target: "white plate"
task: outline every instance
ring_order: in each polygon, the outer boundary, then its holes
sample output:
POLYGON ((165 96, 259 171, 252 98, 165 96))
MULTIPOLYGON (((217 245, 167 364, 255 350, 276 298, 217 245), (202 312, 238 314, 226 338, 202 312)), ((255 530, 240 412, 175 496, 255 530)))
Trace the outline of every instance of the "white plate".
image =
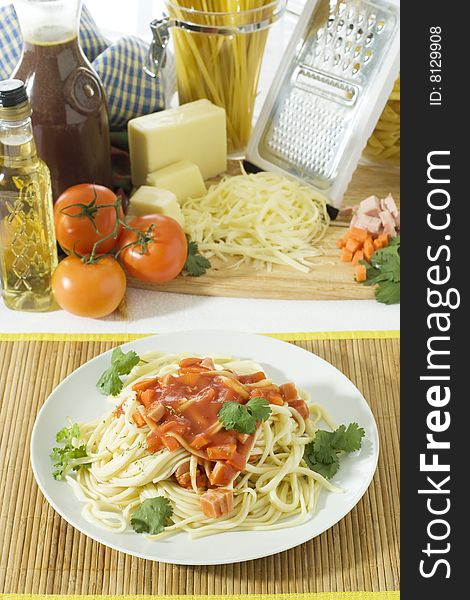
POLYGON ((203 354, 227 354, 242 358, 251 358, 263 365, 266 373, 278 384, 291 380, 309 393, 312 400, 321 404, 338 424, 356 422, 366 430, 361 451, 341 458, 341 467, 333 482, 344 489, 344 493, 336 494, 323 490, 316 513, 303 524, 275 531, 251 532, 226 532, 192 541, 186 533, 180 533, 160 541, 151 541, 131 531, 120 533, 109 532, 91 524, 81 516, 82 506, 67 483, 53 480, 49 455, 55 443, 55 433, 64 426, 68 418, 81 422, 93 420, 110 409, 106 399, 96 390, 96 382, 101 374, 109 365, 111 351, 102 354, 82 366, 64 380, 47 399, 38 416, 33 430, 31 444, 31 459, 33 471, 42 493, 58 513, 74 527, 91 538, 112 548, 141 558, 170 563, 190 565, 205 565, 233 563, 264 557, 292 548, 322 533, 343 518, 358 502, 368 487, 376 468, 379 445, 377 427, 369 406, 355 386, 333 366, 317 356, 298 347, 272 338, 249 334, 218 331, 193 331, 174 333, 140 339, 122 346, 125 352, 133 348, 139 355, 152 349, 171 353, 188 352, 203 354))

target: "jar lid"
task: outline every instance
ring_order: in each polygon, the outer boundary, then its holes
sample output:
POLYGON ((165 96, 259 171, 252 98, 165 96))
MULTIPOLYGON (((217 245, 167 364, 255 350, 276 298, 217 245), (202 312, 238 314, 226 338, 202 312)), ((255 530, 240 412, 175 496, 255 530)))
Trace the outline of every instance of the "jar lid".
POLYGON ((17 79, 9 79, 7 80, 0 81, 0 108, 12 108, 28 102, 28 98, 25 86, 23 82, 17 79))

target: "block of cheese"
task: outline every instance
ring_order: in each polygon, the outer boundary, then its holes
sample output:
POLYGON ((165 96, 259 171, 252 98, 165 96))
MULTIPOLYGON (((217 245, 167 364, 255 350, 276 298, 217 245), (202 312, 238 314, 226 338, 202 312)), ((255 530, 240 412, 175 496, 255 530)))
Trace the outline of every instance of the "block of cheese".
POLYGON ((128 127, 132 180, 135 186, 143 185, 149 173, 183 160, 188 160, 198 165, 204 179, 214 177, 226 170, 227 160, 226 115, 224 109, 213 104, 208 100, 199 100, 178 107, 135 118, 129 121, 128 127))
POLYGON ((184 216, 176 197, 171 191, 150 186, 142 186, 130 197, 129 206, 127 214, 130 216, 141 216, 151 214, 161 214, 173 218, 184 228, 184 216))
POLYGON ((147 185, 171 191, 176 197, 181 204, 188 198, 198 198, 206 195, 207 191, 205 184, 198 166, 190 161, 182 161, 153 172, 148 175, 146 181, 147 185))

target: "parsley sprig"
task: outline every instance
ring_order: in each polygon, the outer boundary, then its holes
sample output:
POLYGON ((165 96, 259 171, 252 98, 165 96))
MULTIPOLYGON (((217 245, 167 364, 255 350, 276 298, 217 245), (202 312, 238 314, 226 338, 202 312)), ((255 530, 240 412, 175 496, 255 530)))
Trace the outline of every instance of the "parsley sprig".
POLYGON ((133 351, 124 354, 119 347, 114 349, 111 358, 111 367, 106 370, 101 376, 97 383, 97 387, 103 394, 107 395, 116 396, 123 389, 123 382, 120 376, 129 374, 134 366, 136 366, 140 361, 140 357, 133 351))
POLYGON ((188 253, 186 261, 184 267, 184 271, 189 275, 193 276, 198 277, 205 274, 207 270, 211 267, 210 261, 205 257, 200 254, 198 250, 198 244, 193 241, 188 241, 188 253))
POLYGON ((225 430, 234 430, 244 434, 253 434, 256 430, 257 422, 266 421, 271 414, 271 409, 267 400, 261 397, 256 397, 251 399, 244 405, 234 401, 224 402, 218 414, 218 419, 224 426, 225 430))
POLYGON ((56 435, 56 442, 64 447, 54 447, 50 456, 54 467, 53 476, 55 480, 63 480, 69 471, 77 471, 82 467, 88 467, 90 463, 81 463, 77 464, 76 461, 87 457, 86 445, 79 443, 81 435, 79 427, 76 423, 61 429, 56 435))
POLYGON ((342 425, 333 432, 329 432, 324 430, 318 430, 313 441, 306 445, 303 458, 308 467, 312 470, 318 473, 327 479, 331 479, 337 472, 340 466, 339 453, 348 453, 356 451, 360 449, 362 444, 362 439, 365 433, 363 428, 359 427, 357 423, 350 423, 348 426, 342 425))
POLYGON ((380 302, 387 304, 394 304, 400 302, 400 236, 397 236, 390 241, 388 246, 375 252, 371 258, 370 264, 365 261, 359 261, 366 266, 366 280, 363 285, 377 285, 375 292, 376 299, 380 302))
POLYGON ((169 500, 161 495, 157 497, 146 499, 141 504, 132 514, 130 521, 131 525, 135 532, 140 533, 147 533, 154 535, 161 533, 164 529, 173 513, 173 509, 169 500))

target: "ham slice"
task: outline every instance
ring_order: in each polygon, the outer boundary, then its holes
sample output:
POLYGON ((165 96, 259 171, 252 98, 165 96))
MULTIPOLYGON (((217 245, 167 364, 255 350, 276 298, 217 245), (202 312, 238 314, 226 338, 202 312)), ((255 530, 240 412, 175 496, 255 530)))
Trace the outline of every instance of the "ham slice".
POLYGON ((359 211, 362 214, 373 217, 378 217, 381 209, 381 205, 379 199, 375 196, 371 196, 360 202, 359 211))
POLYGON ((383 227, 383 233, 388 235, 392 238, 396 236, 395 220, 393 216, 390 212, 386 211, 380 212, 380 217, 383 227))
POLYGON ((205 516, 211 518, 219 518, 229 514, 233 509, 233 490, 222 488, 215 490, 211 489, 200 496, 200 505, 205 516))
POLYGON ((358 213, 358 218, 356 222, 355 226, 362 229, 366 229, 371 235, 375 236, 380 234, 381 232, 382 223, 380 218, 368 216, 362 213, 358 213))
POLYGON ((399 214, 398 208, 391 194, 390 194, 383 200, 384 206, 384 210, 386 210, 390 212, 395 219, 399 214))
POLYGON ((365 199, 354 209, 354 213, 350 222, 350 228, 357 228, 366 230, 371 237, 375 238, 383 234, 385 234, 392 238, 396 236, 400 229, 400 212, 391 194, 389 194, 386 198, 379 200, 379 198, 373 195, 365 199))

